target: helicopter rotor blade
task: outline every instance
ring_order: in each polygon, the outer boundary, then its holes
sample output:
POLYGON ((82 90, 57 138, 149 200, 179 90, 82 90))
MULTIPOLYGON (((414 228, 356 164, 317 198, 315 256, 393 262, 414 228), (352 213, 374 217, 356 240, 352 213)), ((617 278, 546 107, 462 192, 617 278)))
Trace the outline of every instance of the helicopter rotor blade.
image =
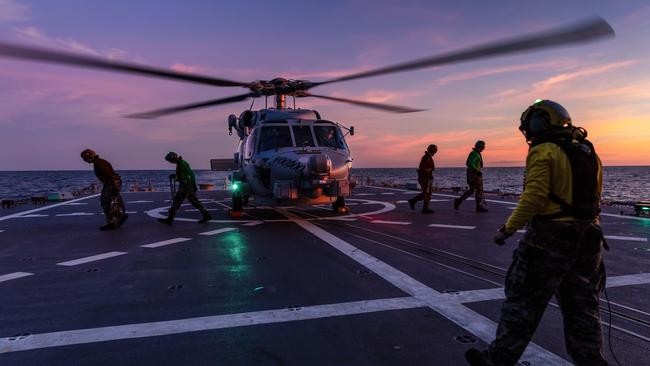
POLYGON ((341 98, 322 95, 317 95, 309 93, 305 93, 300 97, 313 97, 346 103, 364 107, 386 111, 394 113, 410 113, 423 111, 426 109, 416 109, 402 106, 386 104, 375 103, 341 98))
POLYGON ((216 105, 225 104, 242 101, 252 97, 257 97, 257 94, 251 93, 224 98, 204 101, 190 104, 182 105, 161 109, 140 113, 123 116, 126 118, 141 119, 152 119, 163 116, 180 112, 212 106, 216 105))
POLYGON ((615 33, 611 26, 601 17, 595 18, 539 33, 494 42, 444 54, 367 71, 348 75, 321 82, 316 82, 311 86, 316 86, 326 84, 412 70, 491 57, 502 55, 572 44, 583 43, 606 37, 614 37, 615 33))
POLYGON ((56 63, 61 64, 109 70, 177 80, 203 84, 214 86, 229 87, 235 86, 248 87, 249 83, 216 78, 208 76, 178 72, 131 63, 107 60, 99 57, 85 55, 81 55, 69 52, 36 47, 30 47, 0 42, 0 55, 5 57, 23 59, 40 62, 56 63))

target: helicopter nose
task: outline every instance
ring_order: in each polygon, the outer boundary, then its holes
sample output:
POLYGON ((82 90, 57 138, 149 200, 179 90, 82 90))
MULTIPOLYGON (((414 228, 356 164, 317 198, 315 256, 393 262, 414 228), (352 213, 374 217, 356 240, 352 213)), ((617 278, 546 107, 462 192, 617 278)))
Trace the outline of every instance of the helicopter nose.
POLYGON ((320 177, 329 175, 331 171, 332 167, 332 163, 329 157, 325 155, 319 154, 310 156, 308 163, 308 168, 310 173, 315 176, 320 176, 320 177))

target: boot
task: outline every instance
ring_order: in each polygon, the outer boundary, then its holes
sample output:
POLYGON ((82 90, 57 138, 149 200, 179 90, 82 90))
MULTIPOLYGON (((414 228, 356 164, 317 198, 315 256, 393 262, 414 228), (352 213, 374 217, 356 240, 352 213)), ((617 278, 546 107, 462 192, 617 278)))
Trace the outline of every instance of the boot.
POLYGON ((427 207, 425 207, 422 209, 422 213, 426 214, 430 214, 434 213, 434 210, 431 209, 427 207))
POLYGON ((484 352, 482 352, 475 348, 472 348, 465 352, 465 358, 469 365, 474 366, 492 366, 495 364, 491 363, 484 352))
POLYGON ((168 217, 163 219, 161 218, 159 218, 158 221, 163 224, 170 225, 172 225, 173 219, 173 218, 168 217))
POLYGON ((415 210, 415 206, 416 202, 414 199, 409 199, 408 202, 409 205, 412 210, 415 210))
POLYGON ((203 215, 202 219, 197 222, 200 223, 202 223, 200 224, 206 223, 212 219, 211 215, 207 212, 204 212, 203 215))
POLYGON ((461 198, 455 198, 454 201, 454 208, 455 210, 459 210, 460 204, 463 202, 459 199, 461 198))

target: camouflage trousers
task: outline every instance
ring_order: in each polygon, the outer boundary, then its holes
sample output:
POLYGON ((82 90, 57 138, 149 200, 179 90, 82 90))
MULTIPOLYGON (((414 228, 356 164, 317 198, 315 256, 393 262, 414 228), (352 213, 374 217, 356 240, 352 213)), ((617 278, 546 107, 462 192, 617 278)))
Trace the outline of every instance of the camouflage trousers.
POLYGON ((115 216, 116 214, 113 209, 112 205, 112 201, 115 196, 120 212, 125 212, 125 205, 120 193, 121 187, 121 180, 116 180, 110 183, 106 183, 103 185, 100 197, 100 203, 106 219, 108 223, 116 223, 119 218, 115 216))
POLYGON ((433 177, 418 177, 418 181, 422 189, 422 192, 415 196, 413 199, 414 202, 423 201, 423 209, 429 208, 431 198, 433 189, 433 177))
POLYGON ((496 365, 514 365, 523 353, 539 323, 550 299, 555 294, 562 314, 566 349, 576 365, 608 365, 603 355, 602 331, 599 310, 599 294, 605 286, 605 270, 602 258, 602 232, 598 224, 585 222, 543 222, 535 219, 529 226, 524 237, 513 254, 513 262, 508 271, 505 287, 506 299, 501 310, 501 316, 495 339, 488 349, 489 359, 496 365))
POLYGON ((177 211, 180 207, 183 201, 186 199, 197 209, 205 216, 209 214, 197 197, 195 187, 181 185, 175 195, 173 199, 172 205, 169 210, 168 214, 168 218, 173 219, 177 211))

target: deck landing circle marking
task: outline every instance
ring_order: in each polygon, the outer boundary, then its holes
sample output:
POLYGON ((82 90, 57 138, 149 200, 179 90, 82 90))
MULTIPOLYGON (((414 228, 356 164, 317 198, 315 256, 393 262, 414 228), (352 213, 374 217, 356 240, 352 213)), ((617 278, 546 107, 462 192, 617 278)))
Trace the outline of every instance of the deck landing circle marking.
MULTIPOLYGON (((393 210, 397 207, 393 204, 388 202, 362 199, 345 199, 348 201, 359 203, 359 206, 373 204, 384 206, 371 212, 355 213, 339 216, 325 216, 305 219, 309 221, 320 220, 339 220, 346 221, 357 217, 369 215, 376 215, 388 212, 393 210)), ((224 220, 214 219, 209 221, 210 223, 251 224, 247 226, 259 225, 262 221, 256 219, 246 220, 236 220, 228 219, 224 220)), ((159 218, 167 218, 167 210, 171 207, 169 206, 160 207, 152 209, 145 212, 148 216, 158 219, 159 218)), ((176 216, 173 221, 197 222, 199 218, 186 218, 176 216)), ((290 222, 290 219, 272 220, 265 220, 269 222, 290 222)), ((231 201, 230 199, 224 199, 220 200, 214 200, 213 203, 222 203, 231 201)), ((273 209, 272 207, 260 206, 256 209, 273 209)), ((181 206, 187 206, 191 204, 184 204, 181 206)))

